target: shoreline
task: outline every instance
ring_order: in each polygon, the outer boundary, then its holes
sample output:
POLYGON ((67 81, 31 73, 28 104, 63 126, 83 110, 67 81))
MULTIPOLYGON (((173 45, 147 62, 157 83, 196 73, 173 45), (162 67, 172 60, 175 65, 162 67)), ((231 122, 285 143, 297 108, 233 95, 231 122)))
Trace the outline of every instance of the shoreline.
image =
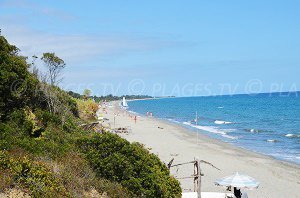
MULTIPOLYGON (((240 147, 236 145, 228 143, 218 139, 216 139, 200 132, 198 135, 200 139, 207 139, 207 140, 216 144, 219 144, 230 149, 236 150, 240 152, 242 152, 249 155, 256 155, 263 158, 268 158, 268 159, 276 161, 277 163, 281 163, 287 166, 289 166, 293 168, 298 168, 300 172, 300 164, 294 163, 294 162, 282 159, 279 159, 273 156, 262 153, 257 152, 246 148, 240 147)), ((161 118, 151 117, 146 117, 146 116, 136 112, 130 111, 126 111, 129 113, 140 116, 141 117, 155 120, 158 122, 162 122, 166 124, 167 125, 172 125, 176 127, 180 128, 193 138, 197 136, 197 131, 203 131, 199 129, 194 131, 192 130, 194 129, 190 129, 179 123, 175 123, 161 118)))
MULTIPOLYGON (((231 148, 232 149, 236 149, 242 152, 249 153, 257 155, 259 155, 262 157, 270 158, 271 159, 276 161, 281 162, 287 165, 294 166, 300 169, 300 164, 290 161, 282 159, 277 158, 271 155, 266 154, 255 151, 232 144, 230 142, 226 142, 219 139, 214 138, 200 132, 205 130, 198 129, 194 131, 193 129, 188 129, 190 128, 186 127, 179 123, 174 123, 170 121, 159 118, 153 118, 163 122, 164 122, 168 124, 177 126, 183 128, 183 130, 187 130, 187 133, 197 133, 197 131, 200 131, 199 136, 203 136, 200 138, 206 138, 211 140, 209 141, 215 141, 216 144, 223 144, 223 146, 227 146, 231 148)), ((197 135, 195 134, 191 134, 195 136, 197 135)))
MULTIPOLYGON (((112 121, 115 113, 120 114, 116 118, 116 127, 130 127, 132 131, 128 134, 120 134, 120 136, 131 142, 139 142, 145 145, 152 153, 157 154, 162 161, 167 164, 174 157, 174 164, 190 161, 195 157, 198 157, 213 164, 217 167, 221 169, 221 172, 206 165, 201 165, 204 173, 202 187, 202 191, 224 192, 224 188, 215 186, 213 182, 217 179, 233 174, 236 171, 246 174, 255 178, 262 184, 257 190, 248 191, 249 197, 285 197, 287 194, 290 197, 297 197, 300 191, 296 192, 300 185, 300 165, 285 161, 279 160, 273 157, 255 152, 229 144, 200 133, 198 134, 181 125, 165 120, 157 118, 150 118, 139 114, 136 123, 132 117, 133 113, 126 111, 120 109, 117 102, 113 102, 113 107, 109 109, 106 117, 112 121), (198 142, 196 138, 198 135, 198 142)), ((179 170, 171 170, 171 173, 176 177, 188 176, 192 174, 193 168, 191 165, 186 167, 180 167, 179 170)), ((191 180, 180 180, 184 192, 193 190, 193 181, 191 180)))
MULTIPOLYGON (((181 127, 186 130, 190 133, 194 133, 198 132, 199 134, 216 141, 220 143, 224 143, 233 147, 234 148, 238 148, 242 150, 247 151, 261 155, 278 161, 281 162, 289 164, 293 166, 294 165, 299 168, 300 168, 300 160, 298 163, 295 161, 286 159, 283 157, 279 157, 273 156, 270 154, 253 150, 250 148, 242 147, 236 144, 229 142, 224 141, 224 140, 213 137, 212 137, 209 135, 211 132, 204 129, 198 129, 200 128, 195 129, 194 125, 186 125, 183 123, 174 120, 174 122, 170 120, 162 118, 156 117, 154 118, 157 119, 160 121, 166 122, 166 123, 174 125, 181 127)), ((136 99, 139 100, 145 100, 160 99, 164 99, 169 97, 164 97, 162 98, 154 98, 136 99)), ((144 117, 146 117, 146 116, 137 112, 131 111, 128 112, 144 117)), ((181 97, 170 97, 173 98, 183 98, 181 97)), ((247 95, 245 94, 237 94, 240 95, 247 95)), ((134 100, 127 100, 130 101, 136 101, 134 100)), ((265 141, 267 142, 270 140, 269 139, 265 141)), ((266 94, 264 93, 258 93, 261 94, 266 94)), ((278 93, 276 92, 277 93, 272 93, 274 94, 278 93)), ((222 95, 221 95, 219 96, 224 96, 222 95)), ((197 96, 196 96, 194 97, 199 97, 197 96)), ((202 97, 207 97, 205 96, 204 96, 202 97)))

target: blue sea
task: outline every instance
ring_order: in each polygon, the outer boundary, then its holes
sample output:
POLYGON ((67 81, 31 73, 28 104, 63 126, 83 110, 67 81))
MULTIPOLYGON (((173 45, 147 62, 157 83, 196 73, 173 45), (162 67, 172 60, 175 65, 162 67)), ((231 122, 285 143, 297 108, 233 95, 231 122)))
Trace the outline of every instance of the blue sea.
POLYGON ((152 112, 154 117, 166 120, 189 128, 191 132, 200 133, 204 134, 208 136, 231 144, 240 147, 260 153, 272 156, 278 159, 300 164, 300 92, 291 92, 287 93, 268 93, 252 95, 211 96, 207 97, 192 97, 166 98, 154 100, 138 100, 129 102, 129 110, 145 116, 147 112, 152 112), (195 121, 197 111, 198 122, 195 121))

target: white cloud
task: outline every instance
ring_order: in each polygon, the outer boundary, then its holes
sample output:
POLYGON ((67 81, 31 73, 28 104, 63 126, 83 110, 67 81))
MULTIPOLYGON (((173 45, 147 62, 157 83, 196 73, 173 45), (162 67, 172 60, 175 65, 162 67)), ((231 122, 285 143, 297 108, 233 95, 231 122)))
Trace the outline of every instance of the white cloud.
POLYGON ((31 2, 27 0, 5 0, 0 2, 1 9, 5 9, 8 10, 16 8, 24 10, 26 14, 22 12, 7 14, 0 14, 2 34, 6 36, 9 42, 20 48, 23 55, 30 57, 33 55, 41 56, 45 52, 54 52, 59 56, 64 59, 67 64, 78 65, 88 62, 94 64, 102 60, 111 60, 115 59, 119 56, 127 55, 131 53, 136 53, 152 51, 156 50, 186 46, 187 42, 180 42, 173 40, 163 39, 159 36, 154 37, 119 35, 114 34, 113 36, 107 32, 99 34, 76 34, 72 33, 72 27, 67 20, 63 19, 77 18, 64 11, 57 8, 46 7, 41 4, 31 2), (47 30, 40 30, 39 24, 42 20, 44 27, 49 21, 46 19, 51 19, 51 27, 55 27, 55 22, 62 22, 67 27, 68 31, 67 33, 62 33, 58 32, 54 33, 47 30), (37 23, 36 19, 41 19, 37 23))
POLYGON ((35 30, 19 25, 11 24, 7 23, 2 26, 2 34, 6 36, 10 43, 14 44, 21 49, 21 53, 26 56, 30 56, 35 55, 39 56, 44 52, 54 52, 68 63, 76 63, 93 59, 106 58, 113 55, 124 55, 133 52, 137 53, 142 51, 153 50, 173 46, 175 42, 161 41, 154 38, 133 38, 124 36, 120 36, 92 35, 83 35, 61 34, 56 34, 35 30))
MULTIPOLYGON (((41 7, 40 5, 30 4, 28 1, 15 0, 0 2, 0 12, 4 8, 9 11, 13 8, 11 13, 5 12, 0 15, 2 34, 7 38, 9 42, 20 48, 22 55, 30 57, 35 54, 40 58, 43 52, 54 52, 68 64, 65 73, 64 85, 68 86, 74 84, 74 90, 80 90, 79 85, 95 84, 94 90, 100 90, 95 83, 107 82, 112 83, 115 89, 118 83, 123 83, 132 79, 145 78, 149 78, 149 75, 153 75, 160 71, 139 66, 148 62, 140 59, 139 53, 149 53, 166 49, 189 47, 192 43, 177 41, 181 39, 159 34, 152 36, 147 33, 143 37, 143 34, 135 35, 137 34, 128 35, 105 32, 97 33, 76 34, 72 33, 72 27, 75 23, 68 21, 73 16, 56 9, 41 7), (138 54, 133 62, 121 61, 125 59, 117 59, 121 57, 138 54), (59 27, 65 25, 63 29, 68 32, 55 32, 56 27, 59 27), (47 27, 49 21, 52 23, 47 27), (18 8, 16 13, 14 8, 18 8), (42 27, 38 25, 42 23, 42 27), (103 63, 103 60, 108 62, 103 63), (19 11, 18 9, 26 11, 19 11)), ((148 63, 152 66, 161 64, 148 63)), ((43 71, 43 67, 38 68, 43 71)), ((37 64, 41 65, 40 60, 37 64)), ((157 60, 158 63, 162 60, 157 60)))

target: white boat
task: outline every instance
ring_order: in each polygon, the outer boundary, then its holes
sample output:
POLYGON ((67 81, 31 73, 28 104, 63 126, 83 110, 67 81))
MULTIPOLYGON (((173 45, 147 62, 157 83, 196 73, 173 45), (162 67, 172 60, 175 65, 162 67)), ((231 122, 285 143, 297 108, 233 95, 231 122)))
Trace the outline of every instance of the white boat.
POLYGON ((122 107, 127 108, 128 106, 127 102, 126 101, 125 97, 124 96, 123 99, 121 103, 121 105, 122 107))

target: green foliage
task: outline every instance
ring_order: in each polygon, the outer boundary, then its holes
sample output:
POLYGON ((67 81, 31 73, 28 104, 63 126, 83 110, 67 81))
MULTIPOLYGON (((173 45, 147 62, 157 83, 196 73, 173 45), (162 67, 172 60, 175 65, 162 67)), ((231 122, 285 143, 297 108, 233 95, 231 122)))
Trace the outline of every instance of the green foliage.
POLYGON ((87 89, 86 88, 83 92, 83 94, 86 98, 90 97, 91 93, 91 90, 87 89))
POLYGON ((66 92, 72 97, 78 99, 82 98, 82 95, 78 93, 71 91, 66 92))
POLYGON ((51 114, 47 111, 37 110, 35 115, 36 117, 36 121, 28 120, 28 115, 26 115, 25 111, 21 109, 13 112, 9 117, 8 121, 0 123, 0 149, 10 150, 16 148, 22 148, 27 151, 37 156, 46 156, 54 159, 63 155, 70 150, 74 148, 75 141, 78 136, 84 135, 80 128, 76 127, 75 119, 69 118, 65 121, 65 125, 61 125, 61 120, 60 122, 59 116, 51 114), (38 122, 40 126, 40 131, 39 135, 35 134, 34 128, 36 122, 38 122))
POLYGON ((97 134, 93 136, 95 137, 82 139, 79 143, 83 152, 98 176, 121 183, 125 187, 135 196, 140 197, 179 197, 181 193, 181 189, 178 181, 171 177, 168 169, 159 159, 156 155, 150 154, 148 150, 144 149, 140 144, 136 143, 130 144, 127 140, 123 139, 116 135, 108 133, 103 134, 97 134))
POLYGON ((24 57, 18 55, 19 50, 16 46, 10 45, 4 37, 0 35, 0 91, 1 95, 0 100, 0 120, 4 120, 9 113, 15 109, 21 108, 26 105, 30 105, 35 97, 35 89, 38 81, 28 70, 29 65, 24 57))
POLYGON ((52 85, 56 85, 59 81, 59 79, 58 79, 62 69, 64 69, 66 65, 64 61, 53 53, 44 53, 41 59, 44 63, 48 70, 49 74, 49 83, 52 85))
POLYGON ((118 96, 114 96, 111 94, 104 96, 92 96, 91 98, 95 100, 96 102, 105 101, 113 101, 120 100, 124 97, 129 100, 135 99, 139 99, 152 98, 151 96, 145 95, 126 95, 118 96))
POLYGON ((84 131, 78 126, 80 114, 88 120, 94 119, 98 105, 92 100, 83 100, 75 99, 55 85, 58 79, 61 69, 65 68, 65 63, 53 53, 45 53, 42 58, 48 69, 51 86, 45 82, 39 82, 37 73, 33 74, 28 71, 29 65, 24 57, 18 55, 19 49, 9 44, 4 37, 0 36, 0 150, 0 191, 11 188, 16 187, 30 192, 33 197, 61 197, 65 196, 82 197, 93 188, 98 193, 106 192, 111 197, 175 197, 180 195, 181 190, 177 181, 169 175, 168 169, 155 155, 151 154, 140 145, 136 143, 132 144, 121 138, 112 134, 92 135, 91 131, 84 131), (19 149, 28 154, 16 156, 11 152, 19 149), (82 150, 86 158, 81 157, 82 150), (49 167, 54 168, 55 174, 49 167), (57 167, 51 166, 58 163, 57 167))
POLYGON ((67 196, 67 192, 62 183, 55 175, 46 165, 42 163, 34 162, 27 157, 18 157, 20 156, 14 158, 9 156, 6 152, 0 151, 0 171, 6 172, 9 176, 10 180, 6 181, 6 185, 10 184, 11 185, 17 184, 24 189, 30 190, 32 197, 52 197, 59 196, 57 197, 67 196))
POLYGON ((3 150, 7 150, 12 148, 12 144, 10 143, 14 142, 15 137, 14 134, 15 132, 13 128, 7 124, 3 123, 0 122, 0 149, 3 150))
MULTIPOLYGON (((98 103, 102 101, 112 101, 121 100, 124 96, 125 98, 130 100, 133 99, 139 99, 152 98, 151 96, 145 95, 130 95, 114 96, 111 94, 104 96, 90 96, 89 98, 93 99, 94 101, 98 103)), ((79 99, 86 98, 84 93, 83 95, 82 95, 78 93, 71 91, 69 91, 68 94, 74 98, 79 99)))
MULTIPOLYGON (((94 172, 89 165, 86 160, 77 153, 72 152, 67 154, 59 160, 58 164, 60 171, 60 176, 68 192, 70 193, 71 197, 84 197, 83 195, 94 189, 99 193, 106 192, 109 197, 115 197, 130 198, 129 194, 120 184, 101 178, 96 177, 94 172)), ((87 197, 89 196, 84 196, 87 197)))
POLYGON ((44 126, 48 126, 49 123, 54 123, 52 124, 60 125, 61 123, 60 117, 47 111, 41 109, 37 109, 35 112, 38 118, 43 124, 44 126))
POLYGON ((69 108, 71 112, 75 117, 79 118, 79 113, 77 104, 75 99, 71 97, 65 93, 66 96, 64 96, 68 98, 67 103, 69 108))
POLYGON ((96 119, 96 112, 98 109, 98 104, 96 103, 91 99, 85 100, 79 99, 75 99, 77 104, 79 115, 80 118, 87 121, 91 121, 96 119))
POLYGON ((8 150, 14 148, 18 142, 19 141, 25 137, 30 137, 30 136, 32 132, 33 126, 32 122, 28 121, 26 117, 25 111, 22 109, 18 109, 20 110, 16 110, 10 114, 7 121, 5 122, 0 122, 0 132, 1 130, 0 137, 0 148, 3 149, 8 150))

